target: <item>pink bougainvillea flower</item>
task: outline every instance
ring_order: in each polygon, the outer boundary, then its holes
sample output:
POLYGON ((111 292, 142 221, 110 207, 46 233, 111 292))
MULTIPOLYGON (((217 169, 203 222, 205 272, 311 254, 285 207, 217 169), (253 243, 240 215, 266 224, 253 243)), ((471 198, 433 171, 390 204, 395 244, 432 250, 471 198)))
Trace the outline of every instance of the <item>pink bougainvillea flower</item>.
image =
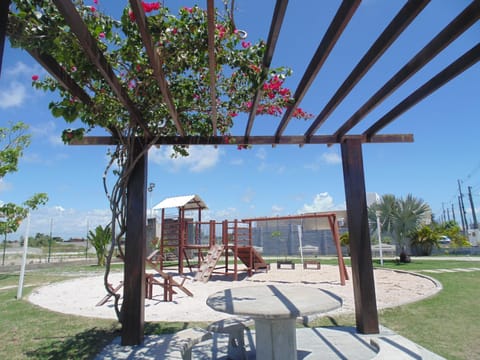
POLYGON ((160 3, 158 2, 149 3, 142 1, 142 6, 145 12, 147 13, 151 12, 155 10, 159 10, 160 6, 160 3))
POLYGON ((90 11, 92 12, 96 12, 97 9, 93 6, 90 6, 90 11))
POLYGON ((76 66, 72 66, 71 69, 72 72, 76 72, 77 71, 77 67, 76 66))
POLYGON ((300 108, 296 108, 293 114, 293 117, 305 119, 309 119, 313 117, 313 114, 308 113, 304 111, 304 110, 300 108))
POLYGON ((106 33, 103 32, 99 33, 98 37, 99 35, 99 38, 104 39, 106 35, 104 34, 106 33))
POLYGON ((219 36, 221 39, 224 38, 224 37, 226 33, 226 28, 221 24, 216 24, 216 28, 218 31, 219 36))
POLYGON ((241 46, 242 44, 242 47, 246 49, 250 47, 251 45, 251 43, 246 41, 242 41, 241 46))
POLYGON ((135 80, 130 80, 128 84, 128 88, 130 89, 134 89, 135 88, 137 84, 135 80))
POLYGON ((183 7, 183 11, 184 10, 191 14, 192 12, 193 14, 193 8, 189 7, 183 7))
POLYGON ((31 79, 33 80, 31 81, 36 81, 40 78, 39 77, 38 75, 32 75, 31 79))
POLYGON ((229 111, 228 116, 233 117, 239 116, 238 115, 238 113, 234 112, 230 112, 229 111))
POLYGON ((94 4, 98 4, 98 0, 93 0, 94 4))
POLYGON ((134 22, 136 19, 134 14, 132 10, 130 9, 128 13, 128 17, 129 16, 131 22, 134 22))

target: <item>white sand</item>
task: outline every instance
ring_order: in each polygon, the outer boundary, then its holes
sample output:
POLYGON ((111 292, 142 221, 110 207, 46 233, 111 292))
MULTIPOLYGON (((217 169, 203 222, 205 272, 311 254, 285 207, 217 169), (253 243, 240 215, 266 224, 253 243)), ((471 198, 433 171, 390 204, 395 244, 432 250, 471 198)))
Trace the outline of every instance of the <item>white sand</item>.
MULTIPOLYGON (((342 312, 354 312, 353 291, 351 277, 351 269, 347 268, 350 279, 345 286, 341 286, 339 272, 337 266, 322 265, 321 270, 304 269, 297 265, 296 270, 284 269, 277 270, 275 266, 267 273, 258 273, 250 278, 246 277, 239 281, 232 281, 230 277, 216 275, 207 283, 195 282, 189 276, 183 285, 195 295, 191 298, 179 290, 171 302, 163 302, 163 288, 154 285, 153 300, 145 299, 145 321, 213 321, 229 317, 225 313, 215 312, 206 305, 206 298, 213 293, 228 288, 246 286, 272 284, 301 284, 330 291, 343 299, 342 312)), ((95 276, 76 279, 52 284, 35 289, 29 297, 31 302, 45 308, 59 312, 90 317, 107 318, 116 319, 112 299, 102 306, 95 306, 106 294, 103 284, 103 276, 95 276)), ((377 269, 374 272, 378 308, 394 307, 405 303, 414 302, 434 294, 442 288, 430 278, 408 273, 377 269)), ((115 287, 123 278, 123 274, 115 273, 110 276, 110 282, 115 287)), ((181 277, 175 277, 177 281, 181 282, 181 277)))

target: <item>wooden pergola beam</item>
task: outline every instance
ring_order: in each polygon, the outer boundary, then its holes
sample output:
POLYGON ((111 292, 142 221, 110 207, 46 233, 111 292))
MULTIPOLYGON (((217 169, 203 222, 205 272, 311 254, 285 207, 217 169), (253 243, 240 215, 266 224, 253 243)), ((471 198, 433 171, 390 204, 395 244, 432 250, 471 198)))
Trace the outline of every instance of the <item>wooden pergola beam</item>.
MULTIPOLYGON (((245 137, 241 136, 232 136, 228 138, 233 141, 226 143, 223 136, 187 136, 183 137, 177 136, 164 136, 159 138, 154 145, 194 145, 237 146, 237 144, 244 144, 245 137)), ((408 143, 413 142, 413 134, 383 134, 373 136, 368 139, 362 135, 350 135, 345 138, 349 139, 359 139, 362 143, 408 143)), ((273 136, 254 136, 249 138, 249 144, 256 145, 273 145, 277 144, 288 145, 298 145, 300 146, 305 144, 305 136, 283 136, 278 140, 273 136)), ((110 136, 87 136, 80 140, 74 140, 69 144, 74 145, 104 145, 108 146, 117 144, 117 140, 110 136)), ((328 145, 334 143, 335 138, 330 135, 316 135, 311 138, 309 144, 323 144, 328 145)))
POLYGON ((294 100, 290 107, 287 108, 285 113, 280 122, 275 133, 276 143, 279 143, 280 139, 294 112, 302 100, 330 53, 336 43, 353 16, 356 10, 360 4, 361 0, 343 0, 335 16, 329 26, 306 70, 294 94, 294 100))
MULTIPOLYGON (((288 0, 277 0, 274 10, 268 37, 264 56, 262 62, 262 77, 266 76, 270 67, 274 52, 288 4, 288 0)), ((248 144, 248 143, 256 113, 260 100, 263 94, 263 86, 259 86, 253 97, 251 111, 250 111, 245 133, 245 143, 248 144)))
POLYGON ((56 79, 62 86, 66 90, 75 97, 82 101, 86 105, 93 106, 93 102, 89 95, 86 93, 64 69, 53 57, 47 54, 42 53, 38 48, 34 50, 27 50, 30 55, 45 69, 49 72, 50 75, 56 79))
POLYGON ((142 115, 140 111, 129 97, 127 92, 118 79, 109 63, 98 46, 97 41, 90 33, 87 27, 78 13, 73 2, 61 0, 52 0, 77 38, 80 44, 88 57, 115 93, 119 100, 125 107, 129 113, 133 123, 139 126, 144 131, 145 135, 150 137, 153 136, 143 120, 142 115))
POLYGON ((478 20, 480 16, 480 1, 474 1, 467 7, 439 33, 419 52, 405 65, 349 118, 333 135, 337 137, 337 141, 341 143, 341 139, 350 130, 359 123, 362 118, 363 118, 393 92, 404 83, 464 32, 478 20))
POLYGON ((309 127, 305 134, 307 141, 327 119, 328 117, 345 98, 369 70, 384 53, 395 41, 398 37, 427 5, 430 0, 417 0, 407 2, 401 10, 397 14, 365 54, 348 76, 319 114, 309 127))
POLYGON ((364 132, 367 139, 372 137, 382 129, 406 111, 418 103, 454 78, 476 63, 480 60, 480 43, 475 46, 419 88, 411 94, 375 123, 364 132))
POLYGON ((179 135, 184 136, 185 134, 184 130, 179 120, 178 114, 174 104, 173 99, 166 80, 165 74, 162 67, 162 60, 155 50, 152 38, 147 26, 147 19, 140 0, 130 0, 130 4, 135 17, 136 22, 139 28, 139 31, 149 59, 150 64, 164 101, 173 122, 179 135))

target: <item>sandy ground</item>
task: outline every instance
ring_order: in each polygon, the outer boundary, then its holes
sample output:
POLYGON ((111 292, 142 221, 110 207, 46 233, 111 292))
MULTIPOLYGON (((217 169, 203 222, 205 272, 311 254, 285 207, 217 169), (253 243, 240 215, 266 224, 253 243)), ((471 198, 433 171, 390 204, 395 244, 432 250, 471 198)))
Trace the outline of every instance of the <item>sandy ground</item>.
MULTIPOLYGON (((339 272, 337 266, 322 265, 320 270, 304 269, 299 266, 295 270, 285 269, 276 269, 276 265, 267 273, 258 273, 249 278, 245 277, 238 281, 233 281, 228 277, 215 274, 208 283, 195 282, 192 276, 187 276, 184 286, 195 295, 190 297, 178 290, 172 302, 163 302, 163 289, 158 286, 154 287, 152 300, 145 299, 145 321, 214 321, 228 317, 226 314, 217 312, 209 308, 206 304, 207 297, 215 292, 228 288, 270 284, 289 284, 309 286, 323 289, 332 292, 343 299, 343 307, 335 312, 354 312, 353 291, 351 277, 351 269, 347 268, 349 279, 345 286, 341 286, 339 272)), ((59 312, 90 317, 107 318, 116 318, 113 306, 113 300, 109 300, 104 306, 95 306, 106 294, 103 284, 103 275, 94 277, 86 277, 48 285, 35 289, 29 297, 29 301, 42 307, 59 312)), ((430 278, 409 273, 379 269, 375 269, 374 274, 376 287, 377 305, 379 309, 417 301, 430 296, 440 291, 441 287, 430 278)), ((123 274, 115 273, 110 276, 110 282, 115 286, 122 280, 123 274)), ((177 281, 181 282, 181 277, 175 277, 177 281)))

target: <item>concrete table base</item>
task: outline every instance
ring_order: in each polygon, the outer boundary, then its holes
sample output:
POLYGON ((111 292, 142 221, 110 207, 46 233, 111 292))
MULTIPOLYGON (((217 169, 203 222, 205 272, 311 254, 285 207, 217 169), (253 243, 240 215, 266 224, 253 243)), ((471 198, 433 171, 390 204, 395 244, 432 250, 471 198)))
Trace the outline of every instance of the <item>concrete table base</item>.
POLYGON ((256 344, 262 344, 262 346, 256 348, 256 359, 275 360, 297 360, 296 331, 296 318, 280 319, 257 319, 255 321, 255 332, 256 344))

